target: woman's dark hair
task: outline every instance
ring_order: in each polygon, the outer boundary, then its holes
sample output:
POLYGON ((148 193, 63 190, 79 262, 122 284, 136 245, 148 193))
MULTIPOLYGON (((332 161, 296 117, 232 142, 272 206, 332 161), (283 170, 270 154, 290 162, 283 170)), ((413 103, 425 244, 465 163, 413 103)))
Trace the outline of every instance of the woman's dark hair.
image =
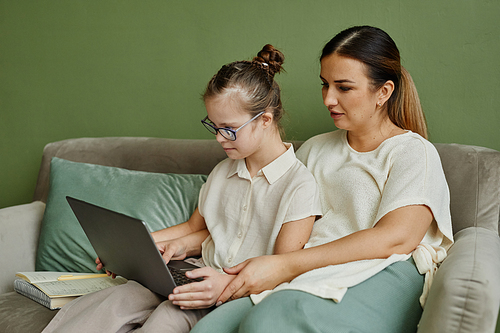
POLYGON ((238 89, 242 94, 244 109, 253 116, 263 111, 272 112, 274 121, 281 134, 283 135, 283 129, 280 122, 284 112, 280 96, 280 88, 274 79, 274 75, 283 71, 284 55, 278 50, 271 45, 267 43, 252 61, 238 61, 223 66, 209 82, 203 95, 203 100, 206 101, 211 98, 219 95, 231 89, 238 89))
POLYGON ((427 125, 415 85, 410 75, 401 65, 399 51, 395 43, 389 35, 381 29, 369 26, 357 26, 342 31, 327 43, 322 50, 321 59, 332 54, 336 54, 362 61, 367 67, 367 75, 371 80, 375 91, 382 87, 389 79, 394 83, 395 89, 387 103, 387 110, 390 120, 400 128, 413 131, 427 139, 427 125))

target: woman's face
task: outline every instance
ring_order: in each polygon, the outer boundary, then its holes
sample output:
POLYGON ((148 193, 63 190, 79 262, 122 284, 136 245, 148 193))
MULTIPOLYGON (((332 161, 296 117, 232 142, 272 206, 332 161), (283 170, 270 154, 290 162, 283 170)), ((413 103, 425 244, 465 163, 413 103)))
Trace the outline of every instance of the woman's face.
POLYGON ((373 90, 370 80, 366 75, 367 69, 365 65, 361 62, 352 58, 341 56, 334 53, 321 59, 321 68, 320 77, 323 83, 322 94, 324 103, 327 107, 334 122, 337 128, 358 132, 373 130, 376 126, 380 126, 380 122, 384 116, 382 108, 378 107, 379 97, 378 92, 373 90))
MULTIPOLYGON (((207 112, 208 120, 212 122, 215 127, 237 129, 253 117, 242 109, 240 93, 236 91, 231 93, 224 93, 206 100, 205 105, 207 112)), ((235 141, 230 141, 217 132, 216 139, 222 146, 229 158, 234 159, 241 159, 246 158, 252 155, 259 149, 262 137, 261 116, 247 125, 237 132, 235 141)))

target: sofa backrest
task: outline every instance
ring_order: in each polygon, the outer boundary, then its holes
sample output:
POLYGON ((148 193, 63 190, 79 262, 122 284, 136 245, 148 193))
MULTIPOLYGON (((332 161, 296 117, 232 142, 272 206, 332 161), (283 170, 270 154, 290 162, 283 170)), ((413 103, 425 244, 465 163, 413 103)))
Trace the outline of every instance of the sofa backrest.
POLYGON ((467 145, 453 144, 435 144, 440 155, 443 167, 450 191, 452 220, 454 233, 471 226, 482 227, 499 233, 500 215, 500 152, 487 148, 467 145))
MULTIPOLYGON (((57 157, 76 162, 82 162, 107 166, 119 167, 131 170, 162 173, 209 174, 216 164, 228 156, 225 153, 218 142, 214 140, 197 140, 136 137, 107 137, 105 138, 84 138, 70 139, 47 144, 44 149, 33 201, 39 200, 45 202, 48 196, 49 186, 50 162, 53 157, 57 157)), ((296 150, 301 145, 303 141, 292 141, 296 150)))
MULTIPOLYGON (((50 165, 53 156, 77 162, 82 162, 142 171, 165 173, 209 174, 213 167, 226 156, 219 143, 214 140, 197 140, 154 138, 110 137, 108 138, 86 138, 72 139, 51 143, 45 147, 34 196, 34 200, 46 201, 48 197, 50 165)), ((451 210, 454 233, 471 226, 482 227, 498 233, 500 221, 500 152, 487 148, 455 144, 435 144, 441 158, 445 174, 449 185, 451 197, 451 210)), ((293 141, 296 150, 303 141, 293 141)))

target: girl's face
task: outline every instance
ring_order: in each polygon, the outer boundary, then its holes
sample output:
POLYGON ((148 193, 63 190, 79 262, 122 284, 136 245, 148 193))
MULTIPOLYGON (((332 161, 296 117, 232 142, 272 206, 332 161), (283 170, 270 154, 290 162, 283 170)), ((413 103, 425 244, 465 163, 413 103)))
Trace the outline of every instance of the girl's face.
POLYGON ((352 58, 340 56, 335 53, 325 57, 321 61, 321 68, 320 77, 323 83, 322 94, 324 103, 330 112, 331 116, 334 120, 336 127, 350 131, 365 131, 370 130, 379 125, 381 119, 385 116, 381 108, 376 106, 379 101, 379 95, 378 91, 373 91, 370 81, 366 74, 366 66, 361 62, 352 58))
MULTIPOLYGON (((241 101, 240 92, 234 91, 226 93, 210 98, 205 101, 205 106, 207 111, 208 119, 213 123, 215 127, 222 127, 236 130, 253 117, 241 107, 241 101)), ((261 117, 259 117, 245 126, 237 132, 235 141, 230 141, 217 132, 216 139, 222 146, 229 158, 234 159, 241 159, 246 158, 254 154, 261 146, 262 139, 264 134, 261 117)))

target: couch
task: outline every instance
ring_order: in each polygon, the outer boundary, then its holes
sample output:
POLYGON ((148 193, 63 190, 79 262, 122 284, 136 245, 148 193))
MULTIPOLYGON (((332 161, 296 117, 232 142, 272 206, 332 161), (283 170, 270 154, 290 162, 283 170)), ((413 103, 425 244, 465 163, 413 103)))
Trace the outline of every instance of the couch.
MULTIPOLYGON (((436 144, 451 191, 451 209, 455 242, 435 276, 419 326, 419 332, 431 333, 454 332, 466 333, 495 332, 500 303, 500 241, 499 234, 500 212, 500 152, 481 147, 453 144, 436 144)), ((0 328, 0 332, 40 332, 56 313, 16 293, 13 289, 14 276, 17 271, 33 271, 43 215, 49 192, 50 163, 53 156, 67 160, 156 173, 195 174, 208 174, 215 165, 226 156, 216 140, 197 140, 118 137, 114 138, 85 138, 65 140, 48 144, 44 149, 33 201, 27 204, 0 209, 0 328)), ((302 143, 294 142, 296 148, 302 143)))

